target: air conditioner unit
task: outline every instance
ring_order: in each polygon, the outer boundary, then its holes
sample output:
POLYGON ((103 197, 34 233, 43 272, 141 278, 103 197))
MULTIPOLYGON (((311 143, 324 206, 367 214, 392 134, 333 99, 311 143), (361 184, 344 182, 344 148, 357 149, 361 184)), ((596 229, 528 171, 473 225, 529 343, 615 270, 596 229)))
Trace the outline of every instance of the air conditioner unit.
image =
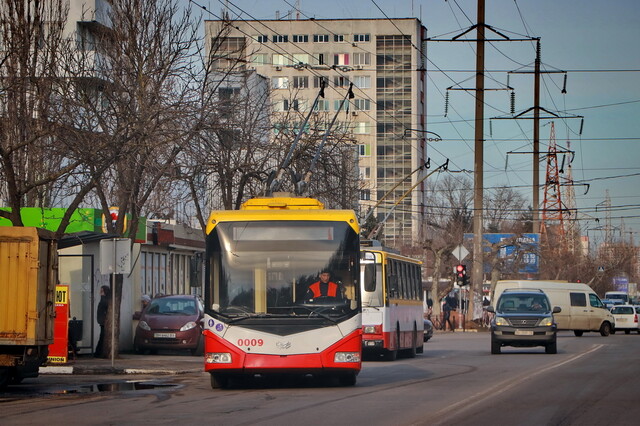
POLYGON ((275 67, 276 71, 280 71, 282 70, 282 66, 277 66, 275 67))
POLYGON ((363 68, 363 66, 361 65, 355 65, 355 69, 360 70, 364 69, 363 68))
POLYGON ((351 112, 352 116, 356 116, 358 115, 358 111, 355 110, 351 112))

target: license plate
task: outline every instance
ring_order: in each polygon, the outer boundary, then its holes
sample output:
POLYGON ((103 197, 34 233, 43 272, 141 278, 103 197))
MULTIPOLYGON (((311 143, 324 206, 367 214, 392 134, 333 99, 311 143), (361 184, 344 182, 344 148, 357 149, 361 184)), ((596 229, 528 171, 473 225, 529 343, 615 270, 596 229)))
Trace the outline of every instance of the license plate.
POLYGON ((173 333, 154 333, 154 337, 157 338, 175 338, 177 334, 173 333))
POLYGON ((627 322, 627 318, 619 318, 621 319, 617 319, 616 322, 627 322))
POLYGON ((529 330, 516 330, 515 333, 515 335, 524 336, 528 336, 533 335, 533 331, 529 330))

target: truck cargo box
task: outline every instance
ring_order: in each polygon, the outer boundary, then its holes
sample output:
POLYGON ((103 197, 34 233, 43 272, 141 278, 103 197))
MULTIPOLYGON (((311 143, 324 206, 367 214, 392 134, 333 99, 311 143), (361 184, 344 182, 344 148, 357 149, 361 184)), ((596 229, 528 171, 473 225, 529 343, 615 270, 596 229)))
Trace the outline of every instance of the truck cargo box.
POLYGON ((0 346, 34 346, 47 345, 53 342, 54 295, 58 269, 57 258, 57 245, 52 232, 32 227, 0 227, 0 346))

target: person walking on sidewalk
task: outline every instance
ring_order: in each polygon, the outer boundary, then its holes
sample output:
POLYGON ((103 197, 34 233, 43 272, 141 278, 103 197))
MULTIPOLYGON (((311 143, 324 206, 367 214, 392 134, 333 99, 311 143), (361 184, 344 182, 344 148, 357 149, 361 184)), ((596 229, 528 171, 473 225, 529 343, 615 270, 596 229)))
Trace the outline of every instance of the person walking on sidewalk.
POLYGON ((98 342, 95 351, 94 356, 101 358, 106 358, 104 351, 105 329, 107 314, 111 298, 111 290, 108 285, 104 285, 100 287, 100 295, 101 297, 97 309, 97 321, 100 326, 100 333, 98 342))
POLYGON ((444 307, 443 305, 444 316, 442 325, 442 329, 445 330, 448 323, 449 325, 450 329, 453 333, 454 329, 454 326, 451 319, 451 312, 456 311, 457 307, 457 301, 454 294, 452 290, 444 299, 444 307))

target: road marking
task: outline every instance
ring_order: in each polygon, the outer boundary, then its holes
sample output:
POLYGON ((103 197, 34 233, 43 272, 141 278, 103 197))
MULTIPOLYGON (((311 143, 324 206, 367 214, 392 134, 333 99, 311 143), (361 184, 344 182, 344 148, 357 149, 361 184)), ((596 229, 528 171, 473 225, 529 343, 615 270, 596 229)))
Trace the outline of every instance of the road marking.
POLYGON ((430 421, 425 422, 421 421, 414 424, 424 424, 428 423, 433 425, 442 424, 442 422, 435 419, 447 418, 448 413, 453 412, 457 415, 472 408, 490 398, 495 397, 494 392, 499 391, 504 392, 534 377, 575 361, 602 348, 604 344, 597 344, 587 351, 573 356, 565 360, 523 376, 513 382, 512 378, 496 384, 489 388, 476 393, 456 403, 443 408, 432 416, 430 421))

